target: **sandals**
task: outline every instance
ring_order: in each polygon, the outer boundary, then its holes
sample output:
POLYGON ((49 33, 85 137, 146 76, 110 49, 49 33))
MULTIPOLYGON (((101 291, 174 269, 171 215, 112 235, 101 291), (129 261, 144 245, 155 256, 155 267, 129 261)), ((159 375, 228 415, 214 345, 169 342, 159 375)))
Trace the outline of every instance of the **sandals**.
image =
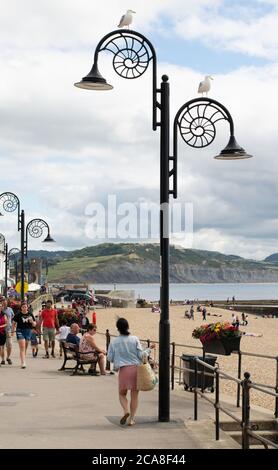
POLYGON ((130 415, 130 413, 126 413, 122 418, 121 417, 120 424, 123 425, 125 424, 127 420, 130 415))
POLYGON ((128 423, 128 426, 132 426, 135 425, 135 420, 131 419, 130 419, 128 423))

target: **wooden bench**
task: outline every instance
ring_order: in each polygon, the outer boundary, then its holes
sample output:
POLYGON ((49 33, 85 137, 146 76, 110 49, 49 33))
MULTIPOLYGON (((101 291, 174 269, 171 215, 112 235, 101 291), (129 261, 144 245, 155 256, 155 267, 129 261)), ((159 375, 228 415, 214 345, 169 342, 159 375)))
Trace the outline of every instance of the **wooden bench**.
POLYGON ((91 365, 90 370, 92 370, 92 375, 99 375, 96 371, 96 366, 98 362, 98 354, 99 353, 95 352, 95 358, 86 358, 86 355, 91 355, 93 351, 85 352, 79 352, 79 346, 71 343, 62 342, 62 348, 64 356, 64 361, 59 371, 66 370, 71 370, 74 372, 70 375, 76 375, 79 370, 85 373, 84 365, 91 365), (66 363, 69 361, 75 361, 76 363, 74 367, 66 367, 66 363))

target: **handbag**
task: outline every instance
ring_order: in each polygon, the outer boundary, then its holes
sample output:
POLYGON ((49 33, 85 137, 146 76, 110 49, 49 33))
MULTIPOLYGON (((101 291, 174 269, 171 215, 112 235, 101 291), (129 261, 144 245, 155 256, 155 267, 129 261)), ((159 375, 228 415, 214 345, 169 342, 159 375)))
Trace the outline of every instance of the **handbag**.
POLYGON ((153 390, 158 381, 158 380, 153 370, 148 362, 147 363, 143 363, 137 366, 137 390, 140 391, 149 391, 153 390))

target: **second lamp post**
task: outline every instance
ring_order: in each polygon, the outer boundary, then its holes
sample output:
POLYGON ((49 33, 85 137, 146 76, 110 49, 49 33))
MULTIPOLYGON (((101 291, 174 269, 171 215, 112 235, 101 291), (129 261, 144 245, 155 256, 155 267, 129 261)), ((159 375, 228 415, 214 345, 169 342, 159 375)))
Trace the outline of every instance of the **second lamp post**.
POLYGON ((175 117, 173 131, 174 139, 172 156, 170 150, 169 86, 168 77, 164 75, 159 89, 157 83, 157 63, 155 50, 151 42, 141 33, 127 29, 112 31, 102 38, 95 49, 93 66, 88 75, 75 85, 75 87, 92 90, 109 90, 113 88, 98 71, 98 56, 100 52, 106 50, 112 53, 114 70, 121 77, 127 79, 136 79, 143 75, 152 61, 153 77, 152 81, 153 97, 152 123, 153 131, 160 127, 160 305, 161 311, 159 329, 159 406, 158 415, 159 421, 169 421, 170 417, 170 333, 169 310, 169 196, 177 197, 177 130, 179 130, 184 141, 191 147, 202 148, 212 143, 216 134, 215 123, 220 120, 228 121, 230 129, 230 137, 227 145, 216 158, 225 160, 249 158, 250 157, 240 145, 236 142, 232 117, 228 111, 220 102, 207 98, 199 98, 189 101, 182 106, 175 117))
POLYGON ((24 210, 20 210, 20 202, 18 197, 14 193, 8 192, 0 194, 0 200, 3 206, 3 209, 7 212, 13 212, 17 210, 18 218, 18 231, 20 231, 21 239, 20 246, 21 271, 20 288, 20 292, 21 300, 23 301, 25 297, 24 286, 25 277, 24 266, 25 257, 27 256, 28 240, 29 235, 34 238, 38 238, 42 236, 45 228, 47 231, 47 235, 43 242, 54 242, 54 241, 50 234, 50 229, 48 223, 43 220, 38 218, 31 220, 25 228, 25 214, 24 210))

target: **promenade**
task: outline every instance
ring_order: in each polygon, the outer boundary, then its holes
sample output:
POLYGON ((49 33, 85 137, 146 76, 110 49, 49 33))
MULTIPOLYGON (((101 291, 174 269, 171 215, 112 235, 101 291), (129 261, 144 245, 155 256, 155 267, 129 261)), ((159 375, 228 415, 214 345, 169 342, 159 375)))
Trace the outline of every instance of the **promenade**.
POLYGON ((62 362, 60 358, 45 360, 40 356, 32 358, 29 351, 27 362, 27 368, 23 371, 19 366, 17 346, 14 343, 13 366, 0 366, 0 395, 1 417, 0 424, 1 448, 6 449, 22 448, 27 449, 53 449, 57 448, 68 449, 146 449, 150 448, 165 449, 230 448, 238 448, 237 444, 223 433, 218 444, 213 437, 213 426, 211 418, 213 409, 205 403, 200 404, 200 416, 204 421, 196 423, 192 422, 193 410, 192 402, 193 396, 180 390, 171 394, 171 423, 161 423, 157 422, 157 391, 140 393, 140 403, 137 421, 134 427, 122 426, 118 423, 122 413, 118 402, 117 391, 117 374, 99 378, 87 375, 70 376, 69 371, 57 372, 62 362))

